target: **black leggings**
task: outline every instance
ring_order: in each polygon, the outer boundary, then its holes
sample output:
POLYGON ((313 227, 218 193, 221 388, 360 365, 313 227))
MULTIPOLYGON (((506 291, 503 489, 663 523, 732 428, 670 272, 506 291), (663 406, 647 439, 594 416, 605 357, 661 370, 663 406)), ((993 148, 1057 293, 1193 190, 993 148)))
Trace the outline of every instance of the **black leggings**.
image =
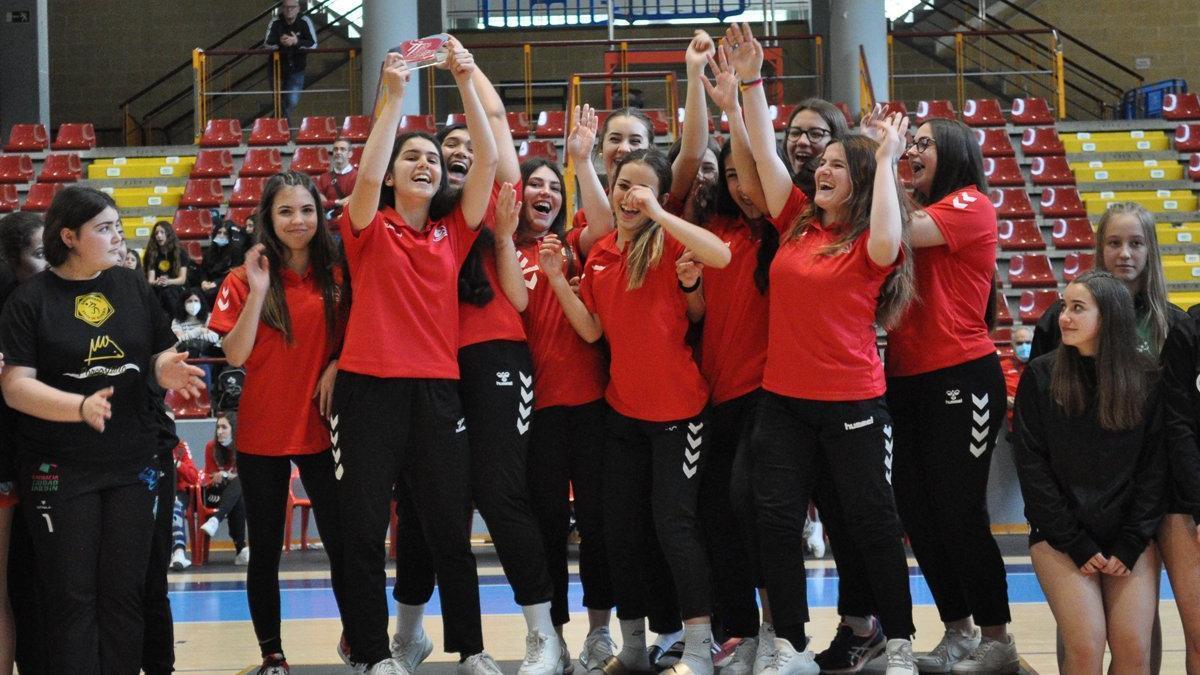
POLYGON ((42 584, 46 634, 44 642, 48 670, 55 673, 136 674, 140 670, 143 646, 143 601, 154 526, 154 506, 157 494, 158 462, 154 456, 129 468, 111 468, 101 465, 47 461, 26 457, 20 466, 19 485, 26 521, 31 533, 42 584))
POLYGON ((158 455, 159 467, 158 490, 155 512, 154 530, 146 578, 144 604, 144 629, 142 667, 147 675, 169 674, 173 671, 174 659, 174 641, 173 620, 168 593, 168 568, 173 545, 172 523, 176 490, 176 476, 173 449, 168 449, 158 455))
POLYGON ((1006 387, 998 357, 992 354, 979 359, 917 376, 888 378, 888 400, 895 427, 895 464, 894 485, 897 504, 914 553, 935 600, 941 619, 946 623, 973 616, 976 623, 987 627, 1011 622, 1004 562, 991 532, 987 504, 988 477, 995 441, 1004 422, 1006 409, 1006 387))
POLYGON ((607 407, 603 400, 577 406, 553 406, 534 411, 527 473, 533 511, 539 525, 553 587, 552 616, 556 627, 569 621, 568 592, 568 557, 567 544, 571 515, 570 492, 574 493, 574 515, 580 537, 579 552, 579 574, 583 590, 583 606, 589 609, 610 610, 614 605, 611 576, 604 538, 602 477, 605 445, 603 431, 607 407))
POLYGON ((208 508, 217 508, 214 518, 227 523, 230 537, 235 545, 235 549, 239 552, 246 546, 246 514, 240 477, 234 477, 225 481, 222 485, 215 487, 210 487, 205 490, 205 503, 208 508))
POLYGON ((752 444, 754 456, 752 466, 763 568, 777 634, 798 646, 806 644, 804 625, 809 619, 806 580, 803 570, 804 523, 810 499, 821 482, 830 482, 839 498, 846 524, 846 539, 862 553, 883 632, 890 639, 909 638, 913 632, 911 596, 909 591, 907 566, 898 517, 890 485, 892 428, 884 398, 841 402, 828 402, 790 398, 766 391, 760 400, 752 444))
POLYGON ((243 452, 238 457, 239 474, 244 498, 249 536, 254 549, 248 566, 246 586, 249 609, 262 656, 282 653, 279 566, 285 534, 286 507, 291 483, 292 463, 299 469, 300 479, 309 498, 325 552, 329 559, 332 589, 340 611, 343 607, 343 560, 339 521, 340 517, 332 455, 329 449, 315 454, 274 457, 243 452))

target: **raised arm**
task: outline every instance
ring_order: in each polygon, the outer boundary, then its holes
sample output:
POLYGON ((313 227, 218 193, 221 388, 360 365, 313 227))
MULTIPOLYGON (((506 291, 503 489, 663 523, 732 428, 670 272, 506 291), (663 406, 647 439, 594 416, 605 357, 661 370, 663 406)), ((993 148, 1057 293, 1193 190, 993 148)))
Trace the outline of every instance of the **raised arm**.
POLYGON ((455 39, 451 37, 450 44, 449 67, 459 89, 474 154, 474 158, 465 178, 460 204, 466 224, 473 229, 478 229, 487 211, 490 199, 498 161, 496 140, 489 125, 487 115, 474 87, 473 76, 476 66, 472 54, 455 39))
POLYGON ((516 231, 522 202, 517 199, 515 190, 512 184, 506 182, 501 185, 495 207, 494 248, 497 278, 504 294, 518 312, 523 312, 528 304, 528 289, 524 282, 523 272, 518 257, 513 238, 516 231))
POLYGON ((504 105, 494 86, 480 68, 476 68, 472 77, 476 93, 479 98, 484 110, 495 141, 497 152, 496 182, 516 184, 521 178, 519 163, 504 105))
POLYGON ((650 189, 644 186, 633 186, 628 192, 625 198, 626 208, 635 208, 643 215, 656 222, 672 237, 693 253, 696 262, 717 268, 723 268, 728 265, 731 259, 730 249, 719 237, 703 228, 688 222, 666 211, 650 189))
POLYGON ((752 156, 757 168, 762 189, 765 194, 769 215, 777 218, 783 211, 793 186, 791 177, 786 166, 776 151, 776 140, 761 79, 761 69, 763 54, 761 45, 753 36, 747 24, 734 24, 727 30, 726 40, 729 45, 728 58, 740 80, 745 83, 743 93, 744 116, 752 156))
POLYGON ((697 30, 685 53, 687 80, 685 110, 680 149, 672 165, 672 185, 671 194, 676 203, 682 204, 686 200, 696 178, 708 140, 708 118, 703 86, 705 65, 714 48, 712 39, 705 31, 697 30))
POLYGON ((359 231, 367 227, 374 217, 379 205, 380 192, 384 187, 384 178, 390 169, 388 165, 397 129, 402 116, 401 105, 410 74, 400 54, 388 53, 381 76, 386 100, 379 116, 375 121, 363 150, 354 189, 347 202, 347 210, 353 230, 359 231))
POLYGON ((876 152, 876 163, 871 212, 871 222, 867 244, 868 254, 877 265, 884 266, 892 265, 898 257, 903 236, 903 218, 895 168, 904 150, 908 119, 906 115, 893 113, 884 120, 874 122, 882 140, 876 152))
POLYGON ((604 335, 599 317, 589 311, 581 299, 577 296, 562 271, 565 263, 561 243, 554 234, 547 234, 539 245, 539 267, 546 276, 569 322, 581 338, 590 343, 594 343, 604 335))
POLYGON ((587 226, 580 237, 580 247, 585 254, 597 240, 612 231, 614 224, 604 187, 599 178, 591 157, 598 126, 598 118, 590 105, 585 104, 581 107, 576 106, 572 113, 572 128, 567 140, 566 151, 573 164, 580 193, 580 202, 587 219, 587 226))
POLYGON ((737 174, 739 189, 747 195, 759 211, 764 213, 769 212, 766 199, 750 148, 750 142, 738 96, 738 78, 728 62, 728 46, 723 44, 715 59, 710 56, 708 60, 709 66, 714 75, 714 80, 703 79, 707 94, 725 113, 729 123, 731 151, 730 156, 737 174))
POLYGON ((256 244, 246 255, 245 266, 249 291, 235 325, 223 338, 222 349, 230 366, 239 367, 244 364, 249 357, 255 342, 257 331, 270 282, 269 271, 269 262, 265 254, 264 244, 256 244))

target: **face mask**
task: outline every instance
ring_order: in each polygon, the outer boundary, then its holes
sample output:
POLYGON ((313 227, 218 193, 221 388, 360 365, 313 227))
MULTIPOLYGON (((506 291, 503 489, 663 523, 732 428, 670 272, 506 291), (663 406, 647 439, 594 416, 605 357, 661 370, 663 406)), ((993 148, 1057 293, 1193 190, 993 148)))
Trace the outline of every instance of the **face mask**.
POLYGON ((212 239, 214 245, 221 247, 226 246, 229 242, 228 237, 223 235, 218 235, 212 239))
POLYGON ((228 446, 231 440, 231 436, 227 433, 219 432, 216 435, 217 441, 223 446, 228 446))
POLYGON ((1031 343, 1020 344, 1014 346, 1015 355, 1020 362, 1026 362, 1029 360, 1031 353, 1031 343))
POLYGON ((191 316, 197 316, 201 309, 201 303, 194 301, 185 303, 185 309, 187 313, 191 316))

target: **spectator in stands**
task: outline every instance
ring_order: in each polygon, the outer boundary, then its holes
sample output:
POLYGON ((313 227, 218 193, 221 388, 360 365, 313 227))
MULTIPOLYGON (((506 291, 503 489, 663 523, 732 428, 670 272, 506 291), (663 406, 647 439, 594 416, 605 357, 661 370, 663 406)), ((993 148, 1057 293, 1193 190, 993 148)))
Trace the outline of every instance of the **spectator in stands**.
POLYGON ((213 229, 211 243, 205 251, 198 269, 199 286, 208 305, 212 305, 215 301, 218 289, 229 271, 241 264, 244 258, 244 250, 234 242, 234 224, 230 221, 219 219, 213 229))
POLYGON ((193 461, 190 450, 185 442, 180 441, 173 451, 173 455, 176 473, 176 493, 173 502, 172 525, 172 549, 170 561, 170 570, 181 571, 190 567, 192 563, 187 554, 187 533, 186 512, 192 497, 192 490, 200 487, 200 474, 193 461))
POLYGON ((302 15, 301 0, 280 0, 280 14, 269 23, 264 41, 265 47, 279 49, 281 79, 279 86, 283 93, 283 117, 289 119, 298 102, 305 85, 305 75, 307 51, 317 46, 317 36, 315 27, 310 17, 302 15))
MULTIPOLYGON (((419 515, 440 585, 447 649, 462 654, 461 673, 495 673, 495 661, 482 650, 477 574, 467 528, 443 527, 446 522, 462 522, 470 507, 470 456, 458 392, 458 340, 457 273, 488 211, 497 161, 496 144, 473 82, 474 58, 454 39, 447 59, 461 96, 475 155, 456 205, 447 203, 447 182, 437 142, 425 133, 405 133, 396 138, 409 72, 398 54, 388 54, 381 79, 389 95, 365 146, 356 185, 343 214, 341 227, 355 292, 334 390, 333 419, 339 420, 334 448, 344 547, 346 590, 342 602, 347 658, 368 668, 372 674, 408 672, 388 649, 386 598, 379 592, 385 580, 385 554, 382 535, 387 526, 394 485, 398 478, 419 515)), ((427 603, 433 588, 427 594, 400 599, 411 608, 427 603)))
POLYGON ((25 499, 34 494, 43 508, 25 515, 39 563, 50 672, 70 672, 87 663, 107 672, 136 672, 142 659, 143 610, 141 605, 154 526, 153 509, 158 473, 155 428, 144 424, 150 373, 160 386, 178 389, 184 397, 199 395, 201 371, 183 362, 185 355, 176 353, 168 318, 153 299, 149 287, 133 273, 118 266, 120 220, 112 197, 93 189, 70 186, 57 193, 47 213, 43 240, 50 273, 36 275, 10 296, 0 320, 0 341, 7 362, 0 387, 17 415, 14 439, 21 461, 19 488, 25 499))
POLYGON ((166 221, 158 221, 152 229, 150 238, 146 246, 144 261, 147 278, 165 311, 173 312, 183 294, 187 279, 190 261, 171 224, 166 221))
POLYGON ((1032 360, 1022 376, 1016 399, 1014 457, 1030 527, 1030 553, 1035 571, 1057 623, 1064 646, 1063 673, 1098 673, 1103 666, 1106 641, 1111 651, 1111 672, 1151 672, 1151 629, 1158 604, 1159 556, 1152 539, 1163 514, 1166 460, 1163 448, 1161 402, 1154 361, 1141 347, 1133 298, 1126 285, 1107 272, 1091 271, 1066 286, 1066 305, 1060 317, 1062 345, 1053 353, 1032 360))
POLYGON ((348 139, 339 136, 332 145, 330 155, 330 169, 316 178, 316 185, 321 197, 321 208, 326 211, 326 221, 336 235, 337 221, 353 190, 358 171, 350 162, 351 145, 348 139))
POLYGON ((176 309, 171 326, 180 343, 180 347, 188 351, 191 358, 213 356, 220 347, 220 336, 209 328, 209 310, 200 292, 192 291, 183 296, 181 303, 176 309))
POLYGON ((123 264, 123 266, 129 269, 141 272, 142 267, 141 258, 137 250, 126 248, 123 264))
POLYGON ((335 599, 342 605, 343 558, 339 534, 334 465, 327 426, 337 362, 350 301, 348 275, 319 208, 319 192, 306 174, 286 171, 267 180, 259 210, 263 224, 262 241, 250 251, 245 265, 231 272, 222 285, 219 304, 209 325, 224 335, 223 344, 230 365, 246 369, 245 385, 239 403, 239 474, 245 501, 248 531, 256 547, 247 575, 247 598, 263 662, 259 672, 268 675, 288 672, 281 636, 279 565, 294 463, 308 495, 328 558, 335 599))
POLYGON ((1011 342, 1014 356, 1003 358, 1003 368, 1006 385, 1008 412, 1007 417, 1010 429, 1014 410, 1014 401, 1019 379, 1030 357, 1034 327, 1023 325, 1013 329, 1011 342))
POLYGON ((840 519, 844 517, 846 545, 856 548, 886 642, 888 673, 917 673, 909 640, 914 630, 907 569, 887 462, 891 431, 882 366, 875 345, 875 325, 894 327, 914 295, 909 253, 905 251, 903 229, 907 218, 894 168, 903 153, 908 119, 900 114, 870 121, 882 144, 857 134, 828 145, 813 180, 821 187, 811 201, 792 181, 786 164, 778 155, 762 83, 762 47, 744 24, 727 30, 730 61, 743 85, 744 114, 753 156, 773 224, 780 233, 780 246, 771 267, 770 306, 789 310, 770 314, 763 389, 751 442, 751 474, 756 503, 762 561, 776 631, 775 660, 780 673, 817 673, 804 628, 808 618, 807 594, 797 554, 803 547, 804 512, 814 492, 828 522, 835 504, 823 501, 816 485, 830 484, 840 519))
POLYGON ((784 133, 784 140, 781 147, 783 158, 796 184, 811 198, 816 190, 813 177, 825 148, 831 143, 841 139, 849 131, 844 114, 833 103, 817 98, 810 98, 801 101, 793 111, 784 133))
POLYGON ((204 475, 204 503, 207 508, 217 510, 200 527, 210 538, 215 536, 221 522, 227 522, 230 536, 234 543, 236 552, 234 563, 243 566, 249 564, 250 552, 246 542, 246 522, 245 507, 241 485, 238 475, 238 456, 233 427, 234 419, 231 413, 217 412, 214 438, 206 443, 204 475))

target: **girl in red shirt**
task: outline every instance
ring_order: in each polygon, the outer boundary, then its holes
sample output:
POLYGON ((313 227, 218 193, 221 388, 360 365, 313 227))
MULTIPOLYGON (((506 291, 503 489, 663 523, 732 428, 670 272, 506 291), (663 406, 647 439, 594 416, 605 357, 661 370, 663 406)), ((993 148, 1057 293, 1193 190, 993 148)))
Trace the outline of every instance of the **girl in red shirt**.
POLYGON ((774 656, 766 670, 787 674, 819 672, 803 629, 808 617, 805 579, 795 573, 797 552, 803 550, 803 514, 818 482, 831 482, 846 524, 846 543, 856 549, 866 570, 887 644, 889 674, 917 673, 911 652, 912 616, 905 555, 890 485, 891 427, 885 400, 883 371, 875 345, 875 324, 888 325, 898 317, 913 292, 902 249, 904 216, 894 165, 903 153, 907 119, 899 115, 874 124, 886 136, 883 145, 856 135, 828 145, 815 175, 816 193, 811 203, 794 184, 778 154, 761 81, 762 47, 745 26, 734 26, 727 32, 731 61, 743 85, 746 126, 771 217, 780 234, 780 246, 771 267, 767 360, 764 369, 764 392, 752 438, 752 473, 763 567, 776 633, 774 656))
POLYGON ((613 410, 609 417, 604 482, 605 529, 623 641, 621 652, 604 668, 609 672, 650 669, 644 631, 653 550, 660 542, 675 583, 684 622, 684 653, 674 672, 712 673, 709 577, 696 511, 706 427, 707 387, 684 340, 687 329, 686 302, 678 288, 673 262, 688 248, 699 262, 721 268, 731 260, 729 251, 718 237, 664 211, 660 200, 671 188, 671 168, 663 154, 653 150, 631 152, 615 167, 609 199, 617 229, 596 243, 589 255, 578 298, 563 273, 564 259, 559 241, 545 237, 539 251, 539 266, 546 274, 567 317, 579 335, 590 343, 607 336, 612 355, 606 399, 613 410), (654 532, 648 531, 644 504, 652 503, 654 532))
POLYGON ((217 413, 213 439, 207 442, 205 450, 204 491, 205 506, 217 511, 200 526, 209 538, 214 537, 221 521, 227 521, 230 536, 235 546, 236 555, 234 561, 238 565, 247 565, 249 558, 249 550, 246 544, 246 515, 241 484, 238 473, 238 450, 234 439, 233 418, 229 413, 217 413))
POLYGON ((1010 620, 1004 562, 990 530, 986 497, 992 450, 1006 414, 1006 390, 1002 368, 989 332, 995 309, 996 214, 987 194, 982 155, 970 129, 960 122, 938 119, 921 125, 906 153, 912 167, 916 197, 923 209, 912 213, 910 232, 919 302, 913 304, 889 334, 887 352, 888 402, 894 423, 894 491, 904 527, 945 626, 945 637, 931 653, 918 656, 919 667, 936 672, 995 672, 1018 668, 1019 658, 1006 626, 1010 620))
MULTIPOLYGON (((464 656, 463 671, 491 672, 495 663, 483 652, 477 574, 469 540, 470 492, 470 453, 458 390, 459 321, 456 290, 459 270, 488 211, 497 161, 496 144, 471 76, 475 66, 470 53, 452 39, 448 65, 460 92, 474 153, 457 205, 447 204, 446 174, 435 139, 417 132, 395 136, 409 74, 399 54, 390 54, 382 72, 387 98, 364 149, 356 185, 344 211, 341 232, 356 292, 339 361, 330 422, 344 545, 346 592, 342 598, 345 636, 351 660, 381 673, 403 672, 405 667, 392 657, 387 634, 387 597, 379 592, 386 580, 384 540, 394 485, 414 505, 440 586, 447 650, 464 656)), ((406 605, 421 606, 428 598, 406 598, 406 605)))
POLYGON ((261 673, 285 672, 287 666, 281 642, 278 572, 293 462, 313 504, 313 511, 330 564, 334 594, 341 606, 343 573, 334 464, 326 422, 338 360, 333 356, 341 342, 350 296, 342 261, 320 208, 320 194, 307 174, 287 171, 268 180, 258 212, 258 243, 248 253, 245 265, 229 273, 218 292, 210 327, 224 336, 225 353, 231 365, 245 366, 246 378, 239 405, 237 473, 245 501, 246 520, 255 551, 249 562, 247 593, 251 616, 263 659, 261 673))

